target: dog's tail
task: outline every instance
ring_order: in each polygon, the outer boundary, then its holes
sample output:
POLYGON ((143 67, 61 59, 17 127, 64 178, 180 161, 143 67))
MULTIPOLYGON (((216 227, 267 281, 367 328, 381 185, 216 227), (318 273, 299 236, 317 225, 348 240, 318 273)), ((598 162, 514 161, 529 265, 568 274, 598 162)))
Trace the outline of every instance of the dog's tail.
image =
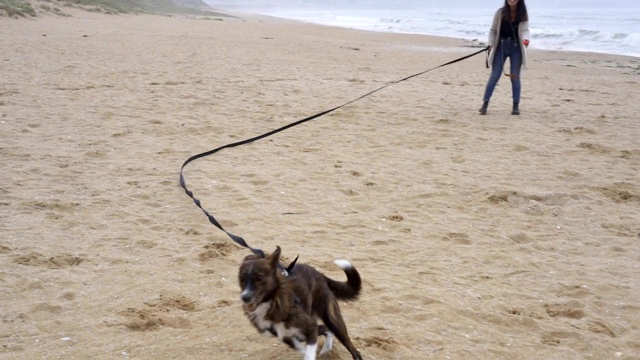
POLYGON ((335 264, 339 266, 345 273, 347 277, 347 282, 341 282, 333 280, 325 276, 328 286, 337 299, 344 300, 356 300, 359 294, 362 285, 360 276, 358 272, 348 260, 336 260, 335 264))

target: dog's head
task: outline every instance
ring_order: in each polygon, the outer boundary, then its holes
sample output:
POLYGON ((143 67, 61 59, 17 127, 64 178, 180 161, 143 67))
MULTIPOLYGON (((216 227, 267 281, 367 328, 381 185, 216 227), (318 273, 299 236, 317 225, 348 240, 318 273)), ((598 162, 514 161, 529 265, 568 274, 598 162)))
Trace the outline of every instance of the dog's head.
POLYGON ((246 256, 240 267, 238 278, 241 291, 241 299, 246 310, 253 311, 262 303, 271 299, 276 291, 280 283, 279 279, 280 273, 279 262, 281 250, 278 246, 273 253, 267 256, 252 255, 246 256))

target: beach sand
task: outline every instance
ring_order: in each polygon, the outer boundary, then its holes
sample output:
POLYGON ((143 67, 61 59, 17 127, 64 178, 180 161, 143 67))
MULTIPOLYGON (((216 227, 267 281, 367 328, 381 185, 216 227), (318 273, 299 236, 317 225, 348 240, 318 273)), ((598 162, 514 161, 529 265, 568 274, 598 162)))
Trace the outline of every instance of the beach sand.
MULTIPOLYGON (((486 117, 477 113, 489 73, 482 55, 397 83, 336 111, 262 140, 197 160, 185 167, 186 184, 226 229, 269 253, 281 245, 285 259, 299 258, 338 280, 345 276, 331 261, 341 257, 352 261, 364 279, 361 299, 341 306, 352 339, 365 359, 640 359, 640 59, 600 54, 539 51, 533 42, 523 77, 522 115, 510 116, 511 89, 507 78, 500 80, 486 117)), ((352 100, 382 86, 479 50, 463 40, 339 29, 251 15, 211 19, 177 16, 110 16, 77 11, 69 18, 46 16, 33 20, 0 19, 0 185, 0 357, 10 359, 301 359, 301 355, 274 339, 260 336, 242 313, 236 277, 240 261, 250 253, 209 223, 178 184, 180 166, 189 156, 263 133, 352 100)), ((337 341, 332 352, 318 359, 350 359, 348 352, 337 341)))

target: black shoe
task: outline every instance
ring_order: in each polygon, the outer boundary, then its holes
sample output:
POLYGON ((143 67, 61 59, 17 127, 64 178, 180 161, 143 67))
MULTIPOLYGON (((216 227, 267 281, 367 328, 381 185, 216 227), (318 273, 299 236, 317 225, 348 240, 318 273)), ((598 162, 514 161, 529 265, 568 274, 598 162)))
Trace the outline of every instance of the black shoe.
POLYGON ((519 103, 515 102, 514 101, 511 114, 514 115, 519 115, 520 113, 519 107, 519 103))
POLYGON ((481 115, 485 115, 487 112, 488 105, 489 103, 488 101, 484 101, 480 109, 479 108, 479 112, 481 115))

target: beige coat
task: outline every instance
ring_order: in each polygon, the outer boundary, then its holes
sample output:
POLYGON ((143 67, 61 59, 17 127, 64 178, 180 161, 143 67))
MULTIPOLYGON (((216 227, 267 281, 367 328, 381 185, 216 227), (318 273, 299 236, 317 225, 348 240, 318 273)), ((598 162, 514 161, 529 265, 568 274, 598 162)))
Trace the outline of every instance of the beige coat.
MULTIPOLYGON (((489 34, 489 38, 488 43, 491 48, 489 59, 489 65, 492 66, 497 46, 497 42, 499 41, 500 28, 502 23, 501 14, 502 16, 502 8, 495 13, 492 25, 489 34)), ((521 41, 530 38, 529 25, 529 21, 523 21, 519 23, 518 30, 518 37, 521 41)), ((526 51, 526 47, 521 44, 520 48, 522 53, 522 68, 526 67, 527 60, 526 51)))

